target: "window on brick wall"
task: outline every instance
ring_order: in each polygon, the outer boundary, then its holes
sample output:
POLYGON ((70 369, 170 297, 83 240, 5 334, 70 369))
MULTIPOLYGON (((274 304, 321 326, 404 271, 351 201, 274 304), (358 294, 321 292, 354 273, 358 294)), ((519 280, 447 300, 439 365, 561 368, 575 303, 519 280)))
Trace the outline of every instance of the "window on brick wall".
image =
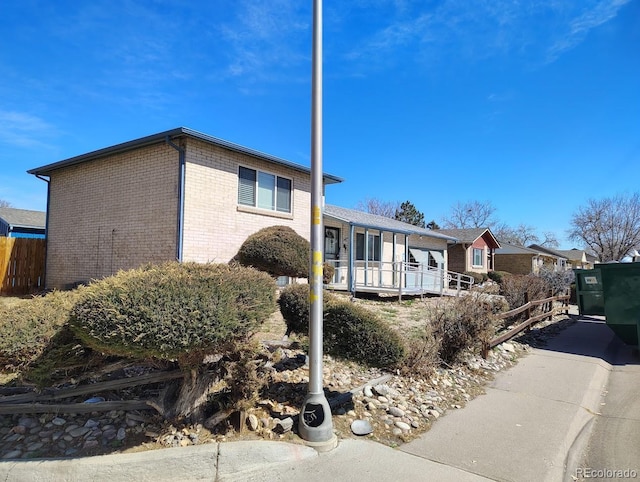
POLYGON ((239 166, 238 203, 242 205, 251 206, 263 209, 287 213, 291 213, 291 200, 292 180, 269 173, 239 166))
POLYGON ((480 248, 473 248, 473 254, 472 265, 475 266, 482 267, 483 265, 483 252, 484 250, 480 248))

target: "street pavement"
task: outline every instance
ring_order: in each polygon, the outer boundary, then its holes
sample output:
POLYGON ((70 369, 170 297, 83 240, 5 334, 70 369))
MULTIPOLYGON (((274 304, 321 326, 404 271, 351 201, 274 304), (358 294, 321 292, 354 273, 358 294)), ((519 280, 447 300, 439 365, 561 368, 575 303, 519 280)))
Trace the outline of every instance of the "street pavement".
POLYGON ((254 441, 232 442, 191 447, 63 460, 19 461, 0 461, 0 481, 110 481, 271 481, 423 481, 537 481, 616 480, 605 476, 627 474, 640 478, 640 362, 637 354, 620 342, 601 320, 580 319, 549 341, 545 349, 535 349, 510 369, 500 373, 481 395, 459 410, 451 410, 419 438, 398 448, 392 448, 363 438, 341 440, 335 449, 322 454, 302 444, 254 441))

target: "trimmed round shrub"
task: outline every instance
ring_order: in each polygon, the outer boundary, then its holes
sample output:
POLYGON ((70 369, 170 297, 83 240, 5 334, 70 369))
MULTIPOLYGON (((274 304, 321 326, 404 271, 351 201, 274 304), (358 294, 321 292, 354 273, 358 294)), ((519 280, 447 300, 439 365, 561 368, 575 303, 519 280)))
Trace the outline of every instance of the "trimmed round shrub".
POLYGON ((327 305, 324 315, 324 347, 327 352, 334 356, 376 367, 389 367, 397 365, 403 358, 405 354, 405 348, 398 334, 385 325, 383 321, 372 312, 365 308, 349 302, 338 301, 327 305))
POLYGON ((234 258, 235 261, 244 266, 250 266, 266 272, 275 277, 288 276, 296 278, 307 278, 309 274, 310 250, 310 243, 291 228, 286 226, 271 226, 260 230, 248 237, 242 245, 234 258))
POLYGON ((78 337, 90 347, 108 354, 139 358, 177 359, 180 364, 198 363, 205 354, 224 352, 233 348, 234 343, 246 340, 253 332, 275 309, 275 281, 266 274, 250 268, 217 264, 178 263, 174 262, 122 272, 87 286, 84 298, 71 311, 71 326, 78 337))
MULTIPOLYGON (((405 350, 399 336, 371 311, 350 302, 340 301, 336 296, 324 291, 323 296, 323 334, 324 350, 331 355, 373 366, 384 367, 394 366, 404 358, 405 350)), ((293 332, 308 335, 310 316, 309 285, 305 284, 288 285, 281 291, 279 300, 280 310, 287 325, 287 335, 293 332)))
POLYGON ((488 278, 497 283, 501 284, 504 278, 510 275, 511 274, 505 271, 491 271, 489 272, 488 273, 488 278))
MULTIPOLYGON (((281 313, 287 326, 287 335, 294 333, 307 335, 309 330, 310 294, 310 285, 306 284, 293 284, 287 286, 281 290, 278 302, 281 313)), ((326 291, 323 291, 323 305, 325 310, 328 303, 335 297, 326 291)))

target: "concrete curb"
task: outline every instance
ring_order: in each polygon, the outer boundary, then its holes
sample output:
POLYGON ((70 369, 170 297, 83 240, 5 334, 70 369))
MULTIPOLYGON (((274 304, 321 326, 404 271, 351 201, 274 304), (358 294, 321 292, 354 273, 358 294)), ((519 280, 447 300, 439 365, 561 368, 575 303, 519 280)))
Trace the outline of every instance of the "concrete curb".
POLYGON ((576 472, 589 440, 594 421, 598 413, 603 398, 603 394, 609 379, 612 369, 610 364, 600 361, 597 366, 574 419, 568 428, 565 440, 562 449, 565 455, 562 461, 564 468, 563 474, 550 472, 548 480, 561 480, 569 482, 573 482, 576 472))
POLYGON ((285 464, 296 463, 318 457, 318 453, 312 448, 302 445, 283 442, 255 441, 241 441, 176 448, 163 449, 130 453, 68 459, 49 459, 33 461, 23 460, 10 460, 0 462, 0 480, 7 482, 85 482, 90 481, 129 482, 196 481, 205 480, 210 481, 217 480, 222 481, 247 480, 253 474, 285 464))
POLYGON ((248 480, 252 474, 274 469, 285 464, 301 462, 310 459, 317 459, 319 455, 315 449, 303 445, 283 442, 239 441, 240 442, 221 443, 218 447, 217 474, 217 482, 248 480))

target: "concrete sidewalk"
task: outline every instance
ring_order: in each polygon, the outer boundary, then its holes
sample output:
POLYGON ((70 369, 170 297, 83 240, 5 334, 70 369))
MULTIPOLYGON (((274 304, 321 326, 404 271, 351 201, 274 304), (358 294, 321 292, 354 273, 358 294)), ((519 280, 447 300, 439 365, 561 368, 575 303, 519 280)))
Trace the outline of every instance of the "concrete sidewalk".
POLYGON ((535 349, 514 367, 499 374, 487 388, 487 393, 473 400, 463 409, 449 412, 435 423, 431 430, 412 442, 395 449, 364 439, 343 439, 333 451, 321 454, 306 446, 277 442, 235 442, 137 453, 54 461, 0 461, 0 480, 11 481, 178 481, 279 481, 302 480, 308 482, 332 480, 349 481, 371 480, 375 481, 416 480, 459 481, 490 480, 510 481, 571 480, 584 449, 590 422, 598 411, 611 367, 606 356, 614 333, 603 323, 581 320, 554 337, 545 349, 535 349))

